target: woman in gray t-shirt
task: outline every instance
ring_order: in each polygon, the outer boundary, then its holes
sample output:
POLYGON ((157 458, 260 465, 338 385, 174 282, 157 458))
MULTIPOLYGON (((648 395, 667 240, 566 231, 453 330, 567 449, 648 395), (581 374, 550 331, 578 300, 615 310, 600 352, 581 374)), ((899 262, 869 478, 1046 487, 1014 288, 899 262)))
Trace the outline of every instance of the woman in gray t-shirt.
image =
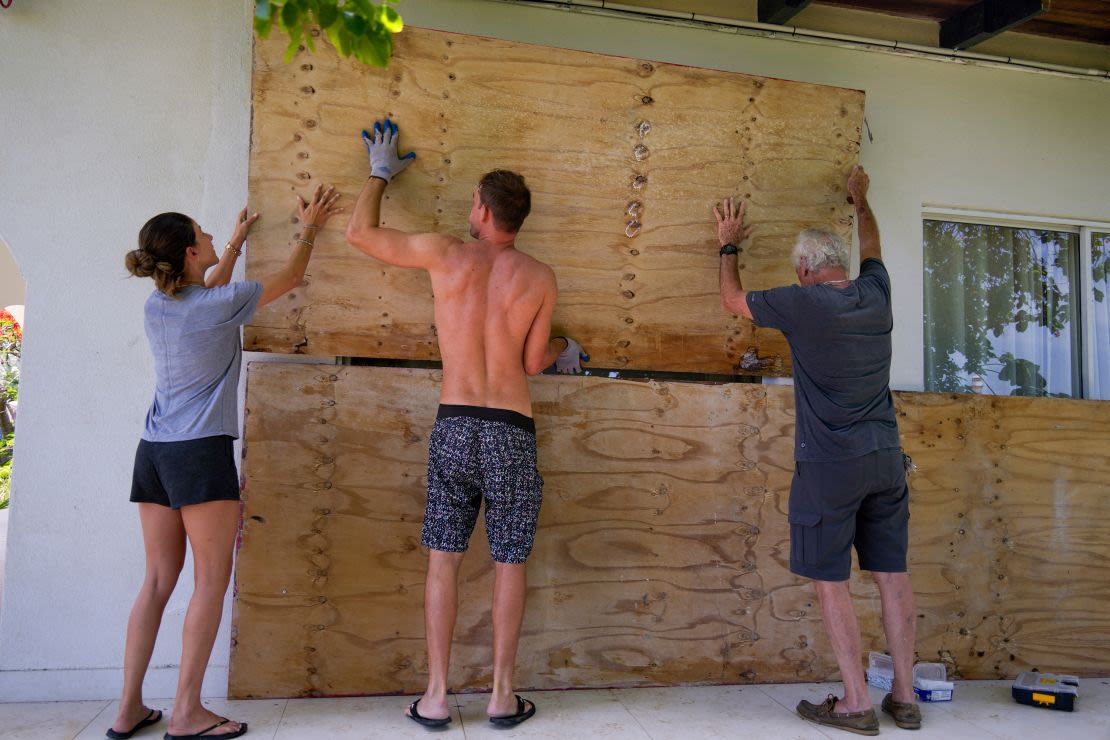
POLYGON ((232 270, 256 215, 241 211, 233 234, 219 257, 211 239, 193 219, 178 213, 164 213, 150 219, 139 233, 139 248, 126 254, 126 267, 133 276, 154 278, 156 289, 145 304, 145 328, 155 362, 155 392, 135 458, 131 498, 138 506, 146 553, 146 576, 130 615, 125 646, 123 691, 118 714, 107 737, 124 738, 162 719, 162 712, 143 705, 142 686, 163 613, 183 566, 187 541, 193 553, 195 586, 185 618, 179 680, 166 738, 187 737, 211 732, 211 737, 231 738, 246 734, 247 724, 228 720, 207 710, 200 701, 201 686, 221 618, 223 598, 229 583, 240 512, 238 475, 233 454, 233 441, 238 435, 237 390, 241 361, 240 326, 249 322, 257 306, 267 304, 301 284, 318 230, 336 213, 337 191, 318 185, 310 202, 299 199, 301 230, 287 264, 281 271, 257 281, 230 282, 232 270))

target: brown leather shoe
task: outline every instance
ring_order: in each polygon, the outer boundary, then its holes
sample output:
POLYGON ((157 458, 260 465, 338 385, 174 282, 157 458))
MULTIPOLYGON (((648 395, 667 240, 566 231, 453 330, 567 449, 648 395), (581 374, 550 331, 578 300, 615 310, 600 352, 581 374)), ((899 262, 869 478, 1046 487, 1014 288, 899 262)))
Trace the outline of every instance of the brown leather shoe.
POLYGON ((803 718, 814 723, 839 729, 863 735, 879 735, 879 722, 873 708, 857 712, 834 712, 838 698, 830 693, 822 704, 816 704, 803 700, 797 705, 796 711, 803 718))
POLYGON ((884 698, 881 705, 882 711, 892 716, 899 728, 914 730, 920 729, 922 720, 920 710, 916 703, 903 703, 894 701, 890 692, 884 698))

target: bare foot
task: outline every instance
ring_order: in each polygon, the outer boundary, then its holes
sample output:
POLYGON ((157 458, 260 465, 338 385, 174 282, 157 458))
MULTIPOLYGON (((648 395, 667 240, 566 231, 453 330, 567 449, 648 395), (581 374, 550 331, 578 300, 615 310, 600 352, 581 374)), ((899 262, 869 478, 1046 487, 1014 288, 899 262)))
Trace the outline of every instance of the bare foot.
POLYGON ((136 706, 125 707, 121 704, 116 718, 111 728, 115 732, 125 734, 134 730, 140 723, 153 724, 161 720, 162 714, 159 710, 155 710, 141 704, 136 706))
MULTIPOLYGON (((501 696, 492 695, 487 706, 487 715, 491 717, 500 717, 513 715, 517 714, 519 708, 515 693, 511 693, 501 696)), ((529 704, 528 700, 524 700, 529 704)))
POLYGON ((238 732, 241 728, 241 723, 228 720, 200 706, 198 711, 187 715, 175 713, 170 718, 167 730, 169 735, 192 735, 204 732, 204 736, 219 737, 238 732))
POLYGON ((868 704, 858 707, 851 707, 845 703, 843 699, 839 699, 834 707, 833 712, 840 713, 852 713, 866 711, 873 708, 872 704, 868 704))
MULTIPOLYGON (((436 700, 430 698, 425 694, 417 703, 417 711, 420 716, 426 719, 438 720, 446 718, 450 716, 450 712, 446 696, 436 700)), ((412 716, 407 707, 404 713, 408 716, 412 716)))

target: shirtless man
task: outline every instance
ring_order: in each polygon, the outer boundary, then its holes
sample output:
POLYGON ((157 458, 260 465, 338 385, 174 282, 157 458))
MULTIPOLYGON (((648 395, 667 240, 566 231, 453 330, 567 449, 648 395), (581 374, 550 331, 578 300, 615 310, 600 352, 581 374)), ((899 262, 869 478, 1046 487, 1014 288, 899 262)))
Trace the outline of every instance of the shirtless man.
POLYGON ((515 237, 530 209, 530 194, 520 175, 499 169, 484 175, 474 193, 469 222, 470 243, 439 233, 410 234, 379 226, 381 201, 389 181, 411 163, 415 153, 397 156, 397 125, 388 120, 374 123, 373 135, 363 132, 372 171, 356 203, 346 234, 349 242, 368 255, 395 266, 427 270, 431 277, 438 340, 443 364, 441 403, 429 442, 428 498, 421 543, 430 550, 425 593, 425 618, 429 676, 426 692, 405 714, 424 726, 439 727, 451 722, 447 696, 448 665, 457 608, 457 576, 483 497, 486 503, 485 521, 495 568, 493 600, 493 691, 486 711, 494 725, 516 725, 535 715, 535 704, 513 694, 512 680, 525 600, 527 558, 532 548, 541 501, 542 481, 536 465, 535 434, 527 376, 538 374, 554 363, 560 373, 580 373, 581 347, 571 339, 550 336, 550 324, 558 290, 552 268, 515 249, 515 237))

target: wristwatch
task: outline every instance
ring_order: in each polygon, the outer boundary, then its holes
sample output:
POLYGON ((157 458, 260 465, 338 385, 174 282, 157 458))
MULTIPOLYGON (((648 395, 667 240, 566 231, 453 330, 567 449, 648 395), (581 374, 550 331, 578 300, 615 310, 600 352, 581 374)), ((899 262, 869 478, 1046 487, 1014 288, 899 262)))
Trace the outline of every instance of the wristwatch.
POLYGON ((720 248, 719 256, 732 255, 736 255, 741 251, 739 247, 731 243, 728 243, 720 248))

